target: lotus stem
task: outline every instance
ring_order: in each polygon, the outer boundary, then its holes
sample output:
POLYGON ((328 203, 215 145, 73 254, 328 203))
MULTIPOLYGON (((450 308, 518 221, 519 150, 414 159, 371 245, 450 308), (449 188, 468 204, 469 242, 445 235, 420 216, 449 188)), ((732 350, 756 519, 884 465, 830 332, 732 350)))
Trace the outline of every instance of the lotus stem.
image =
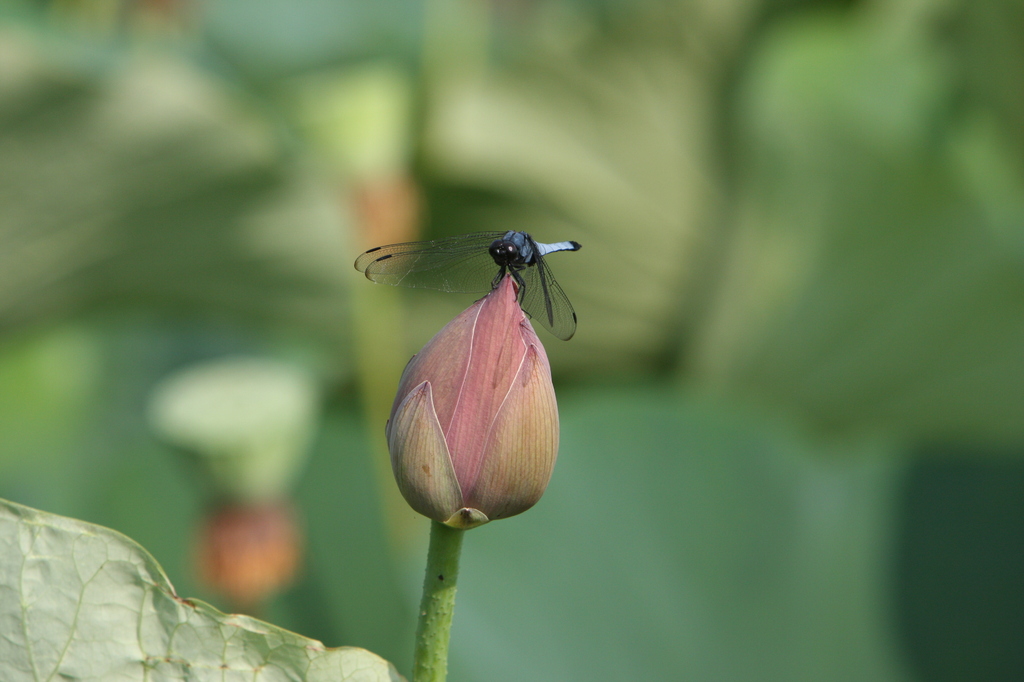
POLYGON ((454 608, 459 562, 464 531, 452 528, 436 521, 432 521, 423 593, 419 611, 412 682, 446 682, 450 631, 454 608))

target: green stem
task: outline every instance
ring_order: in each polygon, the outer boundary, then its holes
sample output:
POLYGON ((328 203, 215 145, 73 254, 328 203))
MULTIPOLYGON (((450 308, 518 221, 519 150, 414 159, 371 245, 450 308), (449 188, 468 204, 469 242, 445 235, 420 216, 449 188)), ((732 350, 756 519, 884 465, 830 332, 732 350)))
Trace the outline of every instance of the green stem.
POLYGON ((460 554, 464 531, 452 528, 436 521, 432 521, 425 579, 417 629, 412 681, 417 682, 444 682, 446 678, 450 630, 454 608, 460 554))

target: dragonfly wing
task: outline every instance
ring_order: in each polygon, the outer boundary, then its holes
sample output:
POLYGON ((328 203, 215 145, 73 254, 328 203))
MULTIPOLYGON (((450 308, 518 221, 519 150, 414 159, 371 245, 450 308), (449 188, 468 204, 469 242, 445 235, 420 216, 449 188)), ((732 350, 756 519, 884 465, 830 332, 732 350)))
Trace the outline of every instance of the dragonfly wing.
POLYGON ((500 232, 487 232, 430 241, 401 243, 372 249, 359 256, 355 263, 356 269, 365 273, 366 277, 374 282, 406 287, 435 289, 448 292, 477 293, 490 291, 493 278, 498 273, 498 268, 488 251, 490 244, 504 234, 500 232))
POLYGON ((521 307, 530 317, 538 321, 554 335, 563 340, 568 340, 574 335, 577 323, 574 310, 567 296, 558 284, 544 258, 537 258, 537 264, 520 271, 525 283, 525 290, 521 297, 521 307))

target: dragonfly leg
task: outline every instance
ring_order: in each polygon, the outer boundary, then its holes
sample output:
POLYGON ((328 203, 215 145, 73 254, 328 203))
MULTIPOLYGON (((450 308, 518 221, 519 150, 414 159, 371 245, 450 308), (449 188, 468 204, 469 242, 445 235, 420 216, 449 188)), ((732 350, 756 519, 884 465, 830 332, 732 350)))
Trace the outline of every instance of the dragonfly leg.
POLYGON ((515 268, 509 267, 509 273, 513 278, 517 285, 517 297, 520 305, 524 299, 526 288, 526 284, 519 272, 522 268, 515 268))
POLYGON ((504 277, 506 273, 507 265, 501 265, 499 271, 494 278, 491 285, 491 290, 496 289, 504 277))

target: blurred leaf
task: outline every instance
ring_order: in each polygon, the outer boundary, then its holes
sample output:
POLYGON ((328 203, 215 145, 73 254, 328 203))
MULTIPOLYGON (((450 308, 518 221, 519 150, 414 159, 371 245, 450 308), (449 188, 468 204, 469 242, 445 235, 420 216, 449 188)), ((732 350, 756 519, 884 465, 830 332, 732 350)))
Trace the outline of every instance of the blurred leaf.
POLYGON ((1019 645, 1024 628, 1024 585, 1019 578, 1024 572, 1024 461, 1019 452, 972 447, 941 445, 930 447, 909 470, 903 485, 898 548, 894 569, 894 607, 907 656, 914 662, 918 679, 933 682, 995 682, 1024 679, 1024 650, 1019 645))
POLYGON ((272 325, 290 324, 335 341, 344 338, 345 278, 350 268, 338 198, 295 158, 287 156, 270 123, 222 83, 203 75, 181 58, 141 48, 100 53, 96 48, 0 24, 0 245, 0 328, 112 306, 158 307, 201 316, 225 315, 272 325))
POLYGON ((235 355, 195 364, 167 377, 153 390, 148 409, 149 423, 156 433, 195 464, 214 495, 249 502, 276 500, 286 496, 308 456, 308 450, 320 408, 318 388, 310 375, 300 366, 267 357, 235 355))
POLYGON ((203 4, 206 37, 222 55, 227 57, 241 69, 259 78, 271 78, 346 61, 399 55, 414 58, 421 44, 422 0, 381 0, 369 3, 346 0, 305 0, 300 8, 287 0, 219 0, 203 4))
POLYGON ((903 465, 885 440, 814 441, 795 429, 750 412, 657 388, 624 389, 592 387, 559 394, 563 441, 554 476, 543 500, 525 515, 470 532, 465 540, 453 636, 452 679, 486 679, 491 682, 589 680, 595 682, 628 680, 891 681, 906 679, 891 631, 889 569, 895 499, 903 465))
POLYGON ((320 643, 245 616, 222 614, 206 604, 178 598, 160 567, 145 550, 127 538, 111 530, 3 501, 0 505, 0 613, 6 635, 0 643, 0 677, 10 682, 66 677, 85 680, 153 680, 160 679, 223 680, 226 674, 284 680, 402 680, 391 665, 366 650, 352 648, 326 649, 320 643))
POLYGON ((386 448, 381 454, 372 448, 367 437, 383 438, 383 423, 368 427, 352 404, 334 404, 326 413, 309 465, 295 493, 306 518, 308 533, 308 563, 298 587, 283 605, 294 612, 282 615, 282 624, 302 629, 331 644, 341 642, 366 648, 384 656, 401 669, 410 668, 416 622, 415 612, 422 575, 422 564, 428 530, 426 520, 404 505, 394 512, 403 514, 402 521, 414 525, 416 543, 410 548, 405 538, 389 534, 387 509, 372 456, 387 458, 386 448), (412 560, 414 580, 406 582, 404 559, 412 560), (321 619, 314 632, 310 619, 321 619))
POLYGON ((1024 152, 1024 90, 1020 85, 1024 79, 1024 5, 1018 0, 989 0, 985 2, 972 2, 968 1, 952 3, 947 21, 950 44, 957 59, 958 75, 962 80, 960 84, 969 96, 969 105, 992 113, 1000 125, 1002 134, 1010 145, 1018 165, 1018 172, 1024 171, 1024 164, 1020 160, 1024 152))
POLYGON ((0 345, 0 442, 0 478, 9 480, 13 471, 67 466, 60 455, 62 451, 72 446, 79 430, 83 427, 94 408, 93 398, 101 371, 99 345, 91 331, 79 326, 65 326, 42 330, 37 334, 21 335, 0 345))
MULTIPOLYGON (((926 19, 894 25, 889 12, 816 16, 779 25, 755 52, 739 93, 740 127, 744 143, 736 213, 737 228, 710 320, 702 328, 693 368, 714 389, 759 399, 813 420, 819 428, 849 430, 887 429, 918 438, 1014 440, 1024 436, 1024 323, 1024 257, 1020 225, 992 224, 991 217, 1007 215, 1006 206, 989 206, 1012 191, 977 193, 977 136, 965 136, 949 120, 951 90, 942 55, 932 40, 926 19)), ((1012 187, 1016 178, 1006 177, 1002 185, 1012 187)))

